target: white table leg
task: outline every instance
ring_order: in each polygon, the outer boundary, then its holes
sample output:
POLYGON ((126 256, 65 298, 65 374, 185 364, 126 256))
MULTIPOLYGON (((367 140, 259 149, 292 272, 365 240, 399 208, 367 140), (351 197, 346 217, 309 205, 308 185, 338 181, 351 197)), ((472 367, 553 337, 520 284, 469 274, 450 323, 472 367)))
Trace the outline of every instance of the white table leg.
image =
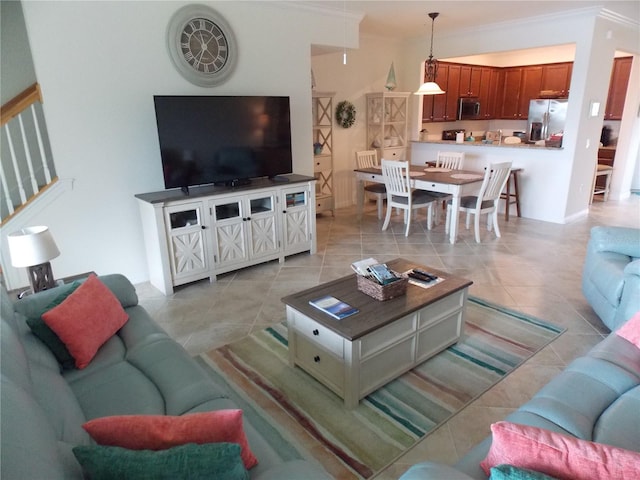
POLYGON ((364 180, 358 179, 356 183, 357 197, 357 220, 361 220, 362 216, 364 201, 364 180))
POLYGON ((457 236, 458 222, 459 209, 460 201, 460 195, 454 195, 452 199, 451 211, 450 220, 449 230, 450 238, 450 243, 455 244, 457 236))

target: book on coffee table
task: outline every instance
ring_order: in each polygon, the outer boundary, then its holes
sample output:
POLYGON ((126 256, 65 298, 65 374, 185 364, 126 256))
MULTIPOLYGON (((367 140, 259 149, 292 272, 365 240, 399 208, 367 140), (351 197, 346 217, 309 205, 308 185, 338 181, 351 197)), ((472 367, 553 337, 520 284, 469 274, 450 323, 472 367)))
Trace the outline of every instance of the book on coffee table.
POLYGON ((328 295, 309 301, 309 304, 318 309, 339 320, 343 319, 359 312, 357 308, 353 307, 346 303, 330 295, 328 295))

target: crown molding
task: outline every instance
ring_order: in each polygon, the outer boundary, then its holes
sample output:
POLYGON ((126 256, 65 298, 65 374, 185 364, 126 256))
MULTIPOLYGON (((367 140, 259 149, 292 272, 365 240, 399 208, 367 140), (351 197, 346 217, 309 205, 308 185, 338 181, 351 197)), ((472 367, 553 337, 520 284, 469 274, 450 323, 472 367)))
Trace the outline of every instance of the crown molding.
POLYGON ((619 14, 604 7, 598 14, 599 17, 626 27, 639 28, 640 26, 640 19, 633 19, 619 14))
POLYGON ((322 6, 315 4, 308 4, 303 2, 299 2, 283 0, 277 0, 273 2, 273 4, 286 9, 295 9, 309 12, 318 15, 323 15, 341 20, 348 20, 359 24, 366 14, 359 12, 355 12, 343 9, 326 6, 322 6))
POLYGON ((457 30, 450 30, 446 32, 441 32, 437 35, 442 38, 446 38, 464 33, 482 34, 505 28, 518 28, 548 22, 554 22, 566 19, 574 20, 578 17, 587 18, 595 18, 603 11, 601 6, 595 7, 588 7, 560 12, 538 15, 521 19, 503 21, 457 30))

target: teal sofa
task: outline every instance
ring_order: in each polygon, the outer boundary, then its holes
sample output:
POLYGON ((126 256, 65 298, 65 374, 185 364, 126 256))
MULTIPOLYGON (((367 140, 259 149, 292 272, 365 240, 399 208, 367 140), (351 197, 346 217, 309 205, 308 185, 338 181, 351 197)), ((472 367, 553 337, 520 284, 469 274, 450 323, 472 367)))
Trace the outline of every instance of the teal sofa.
POLYGON ((599 226, 592 228, 590 239, 588 243, 582 278, 582 289, 584 296, 605 325, 613 332, 640 310, 640 229, 620 227, 611 227, 599 226))
MULTIPOLYGON (((631 343, 615 334, 611 334, 597 345, 586 355, 575 360, 561 373, 545 386, 529 401, 504 419, 510 422, 542 428, 592 442, 598 442, 633 451, 640 452, 640 350, 631 343)), ((479 464, 488 453, 492 440, 490 436, 475 447, 453 466, 449 466, 432 462, 424 462, 414 465, 402 476, 400 480, 455 480, 488 479, 479 464)), ((640 463, 636 478, 640 478, 640 463)))
MULTIPOLYGON (((184 349, 164 332, 139 304, 133 285, 121 274, 98 277, 114 293, 129 316, 127 323, 100 348, 96 356, 85 369, 62 370, 52 352, 30 331, 25 319, 46 306, 70 286, 64 285, 12 302, 3 286, 1 304, 1 351, 0 422, 1 438, 0 477, 7 480, 62 479, 80 479, 84 475, 72 452, 73 446, 93 443, 81 425, 88 420, 111 415, 145 414, 180 415, 185 413, 237 408, 222 387, 215 384, 207 374, 184 349)), ((283 458, 280 452, 258 433, 245 416, 244 425, 250 448, 260 462, 249 471, 251 479, 269 480, 289 478, 330 479, 318 465, 302 460, 283 458)))

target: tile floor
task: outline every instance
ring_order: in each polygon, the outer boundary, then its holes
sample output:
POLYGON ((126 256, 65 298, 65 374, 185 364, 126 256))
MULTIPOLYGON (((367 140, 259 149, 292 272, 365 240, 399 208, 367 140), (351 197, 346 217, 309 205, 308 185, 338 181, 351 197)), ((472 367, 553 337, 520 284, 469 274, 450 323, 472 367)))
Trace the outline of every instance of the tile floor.
POLYGON ((452 464, 489 433, 489 424, 501 419, 524 402, 574 358, 585 352, 608 332, 583 298, 580 286, 581 271, 590 228, 596 225, 640 226, 640 196, 634 195, 623 201, 593 202, 588 216, 570 224, 563 225, 511 217, 509 223, 500 218, 501 239, 483 229, 482 244, 475 244, 472 228, 466 231, 461 220, 459 241, 454 245, 448 244, 442 223, 428 232, 425 228, 425 215, 419 216, 406 238, 401 215, 394 216, 390 227, 385 233, 380 230, 382 223, 376 219, 375 203, 367 204, 362 221, 357 220, 354 207, 335 211, 335 217, 325 214, 317 217, 317 255, 302 254, 290 257, 282 265, 276 261, 219 276, 217 282, 202 281, 178 288, 172 296, 166 297, 149 284, 137 285, 140 301, 169 333, 192 354, 204 352, 234 341, 252 332, 285 319, 285 310, 280 298, 290 293, 351 273, 350 263, 361 258, 374 257, 380 261, 402 257, 470 278, 474 283, 469 290, 471 294, 550 321, 567 328, 563 335, 462 411, 378 475, 378 479, 397 479, 411 464, 428 459, 452 464))

